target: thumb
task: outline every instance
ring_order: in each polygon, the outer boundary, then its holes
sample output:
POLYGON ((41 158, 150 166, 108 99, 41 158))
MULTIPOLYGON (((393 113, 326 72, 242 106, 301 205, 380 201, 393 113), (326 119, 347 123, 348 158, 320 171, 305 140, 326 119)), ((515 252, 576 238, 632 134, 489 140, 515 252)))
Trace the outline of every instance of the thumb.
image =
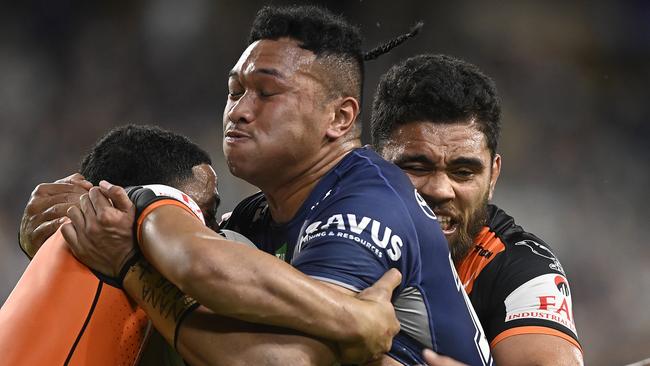
POLYGON ((125 190, 121 187, 110 183, 106 181, 102 180, 99 184, 100 189, 102 193, 112 201, 114 207, 121 211, 125 212, 131 209, 133 205, 128 196, 125 190))
POLYGON ((465 364, 446 356, 441 356, 429 349, 425 349, 423 352, 423 356, 428 366, 466 366, 465 364))
POLYGON ((395 288, 401 283, 402 277, 401 273, 397 269, 393 268, 385 272, 383 276, 369 288, 365 291, 366 293, 371 292, 375 294, 379 298, 390 299, 395 288))
POLYGON ((65 240, 68 244, 69 245, 76 246, 78 240, 76 231, 72 223, 68 222, 61 226, 61 232, 65 240))

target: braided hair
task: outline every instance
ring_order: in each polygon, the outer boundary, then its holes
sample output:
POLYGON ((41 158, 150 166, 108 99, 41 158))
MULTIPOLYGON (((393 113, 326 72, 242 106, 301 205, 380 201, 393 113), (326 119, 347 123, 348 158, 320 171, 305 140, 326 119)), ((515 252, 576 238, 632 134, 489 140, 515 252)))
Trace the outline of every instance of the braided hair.
POLYGON ((398 46, 408 39, 416 36, 424 25, 423 21, 418 21, 409 31, 409 32, 398 36, 389 41, 382 44, 365 53, 363 56, 363 61, 368 61, 373 60, 384 54, 390 52, 394 48, 398 46))
POLYGON ((388 52, 406 40, 415 36, 422 27, 422 22, 418 23, 406 34, 401 35, 381 45, 366 53, 362 51, 362 39, 359 28, 351 24, 341 16, 337 15, 322 7, 309 5, 295 5, 291 6, 266 6, 259 10, 253 22, 248 39, 249 44, 262 39, 276 40, 285 37, 290 38, 298 42, 299 47, 311 51, 317 56, 317 60, 329 70, 331 75, 326 86, 328 97, 352 96, 361 102, 364 76, 364 61, 372 60, 388 52))

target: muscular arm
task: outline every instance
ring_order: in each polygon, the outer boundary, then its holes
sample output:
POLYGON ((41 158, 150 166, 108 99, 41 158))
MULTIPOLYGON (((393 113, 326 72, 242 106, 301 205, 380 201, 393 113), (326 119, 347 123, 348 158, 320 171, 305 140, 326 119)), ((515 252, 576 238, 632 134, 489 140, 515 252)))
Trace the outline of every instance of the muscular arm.
POLYGON ((271 256, 254 249, 226 240, 201 224, 187 212, 175 206, 165 206, 157 209, 145 218, 141 229, 142 237, 140 243, 141 249, 147 259, 167 278, 183 291, 218 314, 250 322, 290 328, 322 338, 345 342, 356 342, 366 331, 365 326, 374 322, 368 318, 367 303, 341 293, 301 273, 289 265, 271 256))
MULTIPOLYGON (((200 307, 187 315, 179 328, 176 343, 177 349, 186 361, 193 365, 329 365, 336 361, 335 347, 319 340, 306 337, 290 330, 253 324, 217 315, 205 307, 200 307)), ((154 325, 168 342, 172 344, 181 303, 188 303, 177 295, 183 295, 168 282, 152 267, 141 261, 127 275, 124 282, 124 289, 145 311, 153 321, 154 325)))
POLYGON ((522 334, 509 337, 499 342, 493 347, 492 352, 495 362, 498 366, 521 365, 560 365, 564 366, 583 365, 583 358, 580 350, 571 343, 559 337, 545 334, 522 334))
MULTIPOLYGON (((382 354, 390 348, 392 337, 400 328, 389 300, 393 289, 402 280, 398 272, 392 269, 375 284, 354 297, 341 294, 302 274, 289 265, 269 255, 223 238, 201 224, 192 214, 177 206, 161 205, 145 216, 141 228, 141 241, 142 250, 151 263, 180 288, 219 315, 236 318, 240 320, 294 329, 307 334, 337 342, 341 350, 341 361, 361 361, 382 354)), ((103 190, 94 188, 81 198, 80 208, 72 207, 67 211, 73 225, 63 225, 62 232, 71 250, 79 260, 92 268, 110 276, 117 276, 133 254, 132 227, 135 208, 121 188, 104 183, 103 190)))

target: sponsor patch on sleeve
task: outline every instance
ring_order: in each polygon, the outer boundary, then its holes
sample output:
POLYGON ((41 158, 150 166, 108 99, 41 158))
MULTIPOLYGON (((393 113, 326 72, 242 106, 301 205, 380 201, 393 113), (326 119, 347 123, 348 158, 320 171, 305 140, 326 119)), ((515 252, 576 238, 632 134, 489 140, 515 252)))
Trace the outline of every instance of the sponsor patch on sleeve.
POLYGON ((372 253, 379 258, 387 257, 394 261, 398 261, 401 257, 404 243, 401 237, 390 227, 377 220, 364 216, 349 213, 347 214, 334 214, 325 219, 312 222, 305 226, 301 233, 296 252, 300 253, 304 247, 314 240, 324 237, 329 237, 336 240, 353 242, 368 249, 372 253))
POLYGON ((507 296, 505 300, 506 313, 505 322, 521 319, 536 319, 555 322, 569 329, 576 335, 576 331, 572 311, 572 304, 570 291, 568 283, 564 276, 557 274, 549 273, 534 278, 523 284, 507 296))

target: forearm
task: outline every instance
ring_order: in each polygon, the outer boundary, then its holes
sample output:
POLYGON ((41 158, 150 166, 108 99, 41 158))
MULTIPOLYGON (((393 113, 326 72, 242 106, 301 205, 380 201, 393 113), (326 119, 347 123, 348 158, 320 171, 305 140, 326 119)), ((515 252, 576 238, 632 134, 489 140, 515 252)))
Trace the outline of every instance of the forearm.
POLYGON ((201 224, 181 209, 166 206, 156 209, 142 223, 140 246, 147 259, 166 277, 184 292, 190 295, 217 314, 246 321, 289 328, 329 340, 346 342, 358 339, 360 333, 359 320, 363 304, 353 297, 339 293, 308 277, 287 264, 269 255, 237 243, 226 240, 201 224))
POLYGON ((235 319, 218 316, 205 307, 200 307, 187 317, 182 324, 178 333, 179 338, 177 343, 179 351, 191 365, 271 365, 332 365, 336 359, 334 347, 315 339, 286 330, 243 322, 235 319))
POLYGON ((204 306, 188 313, 179 326, 175 337, 176 325, 182 315, 181 309, 191 302, 170 283, 165 280, 157 271, 141 261, 129 273, 125 279, 125 290, 145 311, 150 317, 154 325, 169 343, 175 343, 180 354, 192 365, 320 365, 331 365, 335 359, 334 348, 321 341, 297 334, 288 330, 262 326, 216 315, 204 306))

